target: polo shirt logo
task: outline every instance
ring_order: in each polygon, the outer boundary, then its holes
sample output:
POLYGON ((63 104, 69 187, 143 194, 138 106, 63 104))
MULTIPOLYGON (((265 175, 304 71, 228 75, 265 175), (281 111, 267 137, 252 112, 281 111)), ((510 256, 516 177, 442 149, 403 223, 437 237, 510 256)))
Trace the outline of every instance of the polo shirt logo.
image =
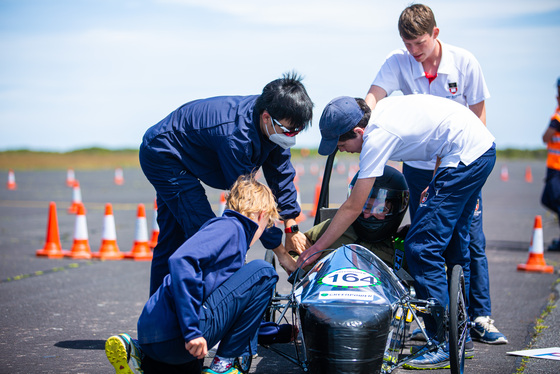
POLYGON ((456 82, 451 82, 453 83, 448 83, 448 89, 451 94, 454 95, 457 93, 458 89, 457 84, 456 82))

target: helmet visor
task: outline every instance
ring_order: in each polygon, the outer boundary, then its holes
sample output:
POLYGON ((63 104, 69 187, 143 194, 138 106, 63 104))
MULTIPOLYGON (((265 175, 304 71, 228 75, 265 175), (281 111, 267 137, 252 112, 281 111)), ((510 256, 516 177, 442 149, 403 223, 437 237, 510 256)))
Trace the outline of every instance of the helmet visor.
MULTIPOLYGON (((373 216, 379 219, 384 219, 387 217, 401 213, 406 209, 408 205, 409 195, 408 191, 386 189, 384 188, 373 188, 363 208, 362 213, 366 216, 373 216)), ((354 185, 349 185, 349 194, 350 194, 354 185)))

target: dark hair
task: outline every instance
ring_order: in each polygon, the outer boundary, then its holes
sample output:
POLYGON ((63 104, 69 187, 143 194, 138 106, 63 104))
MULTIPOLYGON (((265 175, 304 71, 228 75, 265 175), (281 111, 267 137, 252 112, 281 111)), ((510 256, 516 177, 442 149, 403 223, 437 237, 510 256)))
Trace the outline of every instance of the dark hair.
POLYGON ((344 141, 352 139, 357 137, 357 135, 354 131, 355 127, 365 128, 369 121, 371 115, 371 111, 370 107, 366 104, 365 100, 360 98, 355 98, 358 105, 364 114, 362 118, 356 125, 354 128, 343 134, 339 137, 339 141, 344 141))
POLYGON ((403 10, 399 18, 398 25, 399 32, 401 37, 406 40, 411 40, 428 33, 431 37, 435 26, 437 26, 434 14, 428 6, 421 4, 413 4, 403 10))
POLYGON ((278 120, 284 119, 289 121, 294 128, 299 128, 304 129, 311 123, 313 111, 313 103, 309 97, 304 86, 301 82, 303 78, 294 71, 289 73, 284 73, 282 78, 272 81, 265 86, 262 93, 258 98, 255 105, 255 109, 260 115, 266 110, 272 117, 278 120))

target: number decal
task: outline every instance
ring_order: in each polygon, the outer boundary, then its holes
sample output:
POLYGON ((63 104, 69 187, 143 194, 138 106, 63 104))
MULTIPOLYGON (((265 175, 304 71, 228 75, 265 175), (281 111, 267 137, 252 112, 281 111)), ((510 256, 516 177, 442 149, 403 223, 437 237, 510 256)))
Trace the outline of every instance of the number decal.
POLYGON ((368 272, 354 268, 347 268, 345 269, 339 269, 326 275, 319 280, 319 284, 329 285, 335 287, 352 288, 377 286, 380 282, 378 278, 368 272))

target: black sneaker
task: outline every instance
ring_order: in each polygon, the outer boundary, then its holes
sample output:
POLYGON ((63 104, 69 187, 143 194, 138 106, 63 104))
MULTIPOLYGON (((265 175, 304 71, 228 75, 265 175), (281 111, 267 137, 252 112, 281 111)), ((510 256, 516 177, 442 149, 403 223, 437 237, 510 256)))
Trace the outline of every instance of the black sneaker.
POLYGON ((549 250, 547 251, 560 251, 560 239, 554 239, 547 249, 549 250))

